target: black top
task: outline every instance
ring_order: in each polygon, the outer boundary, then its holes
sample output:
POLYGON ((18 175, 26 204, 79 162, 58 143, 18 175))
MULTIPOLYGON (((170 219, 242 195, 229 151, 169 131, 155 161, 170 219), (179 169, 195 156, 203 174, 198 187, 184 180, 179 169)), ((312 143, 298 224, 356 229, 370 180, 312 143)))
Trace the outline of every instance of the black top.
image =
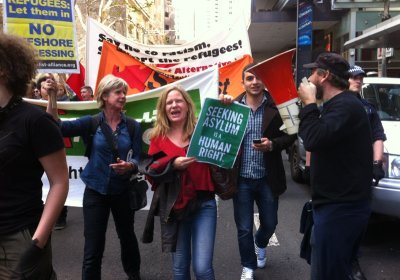
POLYGON ((373 105, 364 99, 358 94, 357 93, 357 97, 362 101, 364 108, 367 113, 369 120, 371 128, 372 135, 372 139, 373 143, 378 140, 386 141, 386 136, 384 132, 384 129, 376 109, 373 105))
POLYGON ((299 134, 304 142, 305 149, 311 152, 311 166, 310 173, 311 179, 313 206, 316 207, 323 204, 359 201, 370 199, 372 175, 372 142, 370 124, 365 110, 359 99, 353 94, 343 92, 324 103, 321 113, 318 109, 316 104, 310 104, 304 107, 299 114, 300 120, 299 134))
POLYGON ((57 124, 50 115, 46 113, 41 109, 27 103, 23 102, 11 110, 0 122, 0 235, 9 234, 30 226, 36 225, 39 221, 43 209, 42 192, 42 183, 41 178, 44 172, 43 168, 38 159, 62 149, 64 146, 63 140, 57 124))

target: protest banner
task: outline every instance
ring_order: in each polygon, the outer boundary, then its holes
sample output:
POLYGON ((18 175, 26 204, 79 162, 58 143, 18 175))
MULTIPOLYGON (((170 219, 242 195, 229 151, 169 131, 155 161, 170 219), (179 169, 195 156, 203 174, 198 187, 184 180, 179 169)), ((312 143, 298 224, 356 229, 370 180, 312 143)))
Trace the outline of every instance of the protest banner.
MULTIPOLYGON (((109 42, 104 41, 103 44, 97 80, 96 87, 98 82, 107 74, 112 74, 125 80, 129 84, 128 95, 138 93, 160 87, 181 79, 181 77, 173 75, 164 70, 154 66, 146 65, 109 42)), ((219 68, 219 93, 228 94, 235 97, 244 91, 241 81, 242 69, 248 64, 252 62, 252 59, 248 54, 243 57, 223 67, 219 68)))
POLYGON ((253 62, 253 58, 249 55, 245 55, 244 57, 233 62, 223 67, 219 68, 219 93, 228 94, 235 98, 239 95, 245 91, 242 84, 242 72, 245 66, 253 62))
POLYGON ((104 40, 103 44, 97 79, 96 88, 101 79, 108 74, 112 74, 125 80, 128 84, 128 95, 143 92, 169 84, 180 79, 180 77, 173 77, 162 70, 150 65, 147 66, 132 56, 118 49, 118 47, 104 40))
MULTIPOLYGON (((144 150, 150 142, 149 136, 151 131, 152 123, 155 119, 156 115, 156 104, 159 96, 167 87, 176 85, 178 84, 188 91, 195 104, 196 112, 200 112, 201 106, 207 96, 215 98, 218 96, 218 69, 210 69, 190 77, 182 79, 169 85, 155 89, 150 91, 128 96, 125 108, 125 113, 136 120, 141 123, 142 133, 142 138, 144 150)), ((83 156, 85 148, 81 137, 70 137, 66 143, 66 148, 69 176, 70 189, 66 204, 70 206, 82 206, 82 197, 85 186, 80 179, 80 175, 87 162, 87 158, 83 156)), ((99 112, 96 101, 85 101, 80 102, 57 102, 61 120, 72 120, 87 115, 93 115, 99 112)), ((47 107, 47 101, 43 100, 26 99, 24 100, 43 107, 47 107)), ((45 174, 42 179, 44 184, 43 194, 44 200, 47 195, 49 184, 45 174)))
POLYGON ((248 34, 244 21, 240 20, 235 21, 232 25, 231 31, 221 30, 214 32, 210 32, 203 38, 199 38, 191 42, 180 45, 145 45, 130 40, 122 35, 98 22, 88 17, 87 26, 87 44, 86 49, 87 53, 86 58, 87 59, 86 70, 87 75, 86 81, 90 86, 95 87, 97 75, 99 67, 103 41, 107 41, 115 45, 120 49, 128 53, 140 61, 146 64, 156 65, 169 65, 170 67, 164 69, 175 75, 182 77, 195 74, 215 66, 221 67, 247 54, 251 56, 251 49, 249 41, 248 34))
POLYGON ((25 38, 35 48, 38 61, 38 72, 71 73, 79 73, 78 55, 77 51, 75 21, 74 20, 74 0, 42 1, 26 0, 22 1, 4 0, 3 6, 4 26, 4 30, 6 33, 18 35, 25 38))
POLYGON ((236 158, 245 133, 250 112, 250 108, 244 105, 238 103, 234 103, 230 105, 224 105, 218 99, 207 98, 202 108, 199 119, 194 132, 192 136, 187 154, 188 157, 196 157, 199 162, 204 162, 216 165, 225 168, 232 168, 236 158))
POLYGON ((292 62, 295 51, 295 49, 291 49, 274 56, 257 64, 249 69, 250 70, 261 79, 271 95, 278 109, 284 124, 283 129, 290 135, 297 133, 300 120, 298 115, 300 109, 298 103, 299 100, 297 91, 293 77, 292 66, 292 62))

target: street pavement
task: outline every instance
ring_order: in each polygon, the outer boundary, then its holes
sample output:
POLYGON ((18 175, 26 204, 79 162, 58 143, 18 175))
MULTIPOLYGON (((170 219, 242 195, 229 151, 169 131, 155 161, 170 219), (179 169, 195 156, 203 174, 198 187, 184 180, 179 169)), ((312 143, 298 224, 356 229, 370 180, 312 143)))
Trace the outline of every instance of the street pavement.
MULTIPOLYGON (((307 186, 294 183, 287 172, 288 190, 280 197, 279 208, 279 223, 275 235, 270 241, 267 251, 267 268, 256 270, 255 275, 256 280, 308 280, 310 273, 310 268, 306 261, 299 257, 299 249, 302 236, 299 232, 299 222, 300 214, 303 204, 310 198, 310 191, 307 186)), ((369 280, 400 280, 400 221, 388 219, 389 220, 374 219, 369 227, 362 250, 362 255, 360 262, 369 280)), ((81 279, 81 268, 83 252, 83 229, 82 208, 69 207, 67 226, 64 230, 55 231, 52 238, 53 250, 53 261, 59 280, 81 279)), ((216 279, 240 280, 241 268, 236 235, 236 229, 233 217, 232 200, 227 201, 219 201, 216 242, 214 256, 214 267, 216 279)), ((139 243, 142 259, 141 272, 142 280, 172 280, 170 255, 161 252, 159 223, 156 219, 154 241, 150 244, 139 243)), ((106 247, 103 259, 102 280, 127 279, 120 260, 120 247, 111 216, 107 234, 106 247)), ((140 239, 148 210, 140 210, 135 217, 135 229, 138 239, 140 239)), ((286 161, 285 166, 288 173, 289 168, 286 161)), ((257 214, 255 218, 257 225, 257 214)))

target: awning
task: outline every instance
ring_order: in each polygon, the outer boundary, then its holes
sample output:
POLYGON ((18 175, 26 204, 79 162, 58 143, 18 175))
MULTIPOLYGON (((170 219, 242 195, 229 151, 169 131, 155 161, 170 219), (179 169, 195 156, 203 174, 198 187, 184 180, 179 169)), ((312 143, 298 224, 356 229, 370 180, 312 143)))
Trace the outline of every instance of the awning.
POLYGON ((345 49, 354 48, 400 48, 400 15, 398 15, 363 31, 363 34, 359 36, 345 42, 344 47, 345 49))

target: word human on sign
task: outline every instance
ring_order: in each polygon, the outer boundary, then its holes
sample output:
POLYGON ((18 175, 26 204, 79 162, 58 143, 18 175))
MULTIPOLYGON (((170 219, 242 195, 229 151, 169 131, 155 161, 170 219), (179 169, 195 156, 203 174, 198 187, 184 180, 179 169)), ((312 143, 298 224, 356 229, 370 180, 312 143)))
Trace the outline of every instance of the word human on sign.
POLYGON ((205 162, 217 165, 226 168, 232 168, 245 132, 249 116, 250 110, 247 106, 239 104, 224 105, 219 100, 206 98, 197 124, 186 156, 191 156, 196 157, 199 162, 205 162))
POLYGON ((213 160, 220 161, 222 160, 225 155, 231 151, 232 144, 222 142, 211 138, 206 136, 201 136, 198 143, 200 145, 199 156, 200 157, 208 158, 213 160))

